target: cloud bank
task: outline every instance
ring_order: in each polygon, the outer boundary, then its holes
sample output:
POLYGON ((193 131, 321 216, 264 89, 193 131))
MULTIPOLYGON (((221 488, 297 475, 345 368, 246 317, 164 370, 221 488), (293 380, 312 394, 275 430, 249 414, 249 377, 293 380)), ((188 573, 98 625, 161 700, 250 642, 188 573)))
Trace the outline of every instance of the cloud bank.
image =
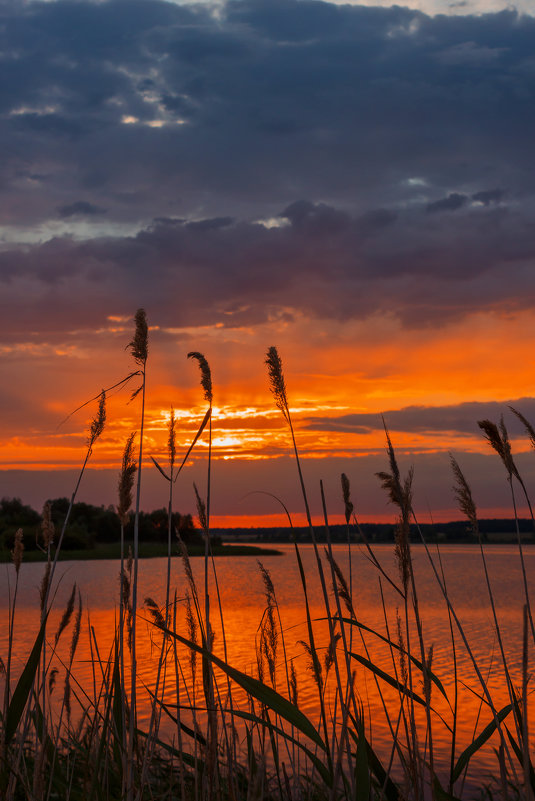
POLYGON ((385 312, 397 314, 406 326, 438 325, 476 310, 530 308, 535 300, 531 272, 535 246, 532 228, 535 181, 530 165, 535 117, 535 19, 509 11, 479 16, 431 16, 401 7, 372 8, 293 0, 237 0, 218 7, 158 2, 6 2, 0 7, 3 60, 0 190, 3 218, 0 264, 2 327, 8 337, 50 302, 50 328, 97 324, 108 314, 130 311, 142 295, 161 309, 164 323, 180 317, 189 325, 201 306, 207 322, 241 326, 291 312, 344 320, 385 312))

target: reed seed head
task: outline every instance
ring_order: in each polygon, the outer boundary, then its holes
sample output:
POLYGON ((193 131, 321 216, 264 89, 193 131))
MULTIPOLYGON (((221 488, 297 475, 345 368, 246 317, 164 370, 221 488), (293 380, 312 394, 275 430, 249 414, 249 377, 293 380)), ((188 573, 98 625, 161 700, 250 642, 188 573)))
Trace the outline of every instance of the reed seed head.
POLYGON ((122 525, 126 525, 128 518, 128 513, 132 504, 132 492, 137 465, 133 457, 133 443, 136 432, 132 432, 127 440, 123 453, 122 466, 118 484, 118 488, 119 502, 117 512, 122 525))
POLYGON ((165 629, 165 621, 162 613, 159 607, 155 601, 150 597, 146 597, 144 602, 149 612, 153 619, 154 624, 161 629, 165 629))
POLYGON ((325 680, 334 662, 336 651, 337 644, 341 637, 341 633, 335 633, 331 639, 330 639, 325 653, 324 662, 325 680))
POLYGON ((411 467, 404 482, 402 484, 400 472, 395 453, 388 431, 385 424, 385 430, 387 441, 387 450, 391 472, 377 472, 376 476, 381 480, 383 489, 387 491, 391 502, 399 508, 403 519, 409 521, 412 505, 412 484, 414 469, 411 467))
POLYGON ((104 429, 106 418, 106 395, 103 389, 99 397, 99 403, 97 412, 91 423, 89 433, 87 440, 88 447, 91 448, 95 442, 102 433, 104 429))
POLYGON ((298 692, 297 677, 293 661, 291 661, 290 668, 290 700, 296 707, 298 704, 298 692))
POLYGON ((135 331, 133 339, 128 346, 135 361, 139 365, 144 368, 148 355, 148 327, 145 310, 140 307, 136 312, 134 317, 135 325, 135 331))
POLYGON ((179 532, 177 532, 177 538, 179 543, 179 547, 184 568, 190 589, 193 595, 195 595, 196 587, 192 571, 191 564, 185 543, 180 536, 179 532))
POLYGON ((64 692, 64 696, 63 701, 67 716, 68 721, 70 721, 71 715, 71 696, 70 679, 68 671, 65 678, 64 692))
POLYGON ((54 667, 50 671, 48 678, 48 691, 49 695, 52 695, 56 682, 58 672, 58 668, 54 667))
POLYGON ((431 676, 433 656, 434 645, 431 644, 424 662, 424 668, 422 684, 425 699, 427 704, 430 705, 431 701, 431 697, 432 685, 431 676))
POLYGON ((40 595, 40 610, 43 611, 45 602, 47 595, 51 569, 51 561, 48 559, 45 569, 41 583, 39 591, 40 595))
POLYGON ((507 470, 510 475, 514 475, 520 482, 520 476, 513 459, 510 441, 507 429, 505 425, 503 413, 500 418, 499 428, 502 440, 505 458, 505 465, 507 470))
POLYGON ((335 579, 333 579, 333 591, 336 591, 335 582, 336 580, 337 586, 338 594, 344 603, 345 607, 351 618, 356 618, 351 595, 347 582, 340 567, 334 558, 326 548, 325 550, 325 554, 333 569, 335 574, 335 579))
POLYGON ((129 604, 131 584, 130 579, 129 573, 123 569, 119 576, 120 589, 123 605, 126 608, 128 608, 129 604))
POLYGON ((198 513, 199 521, 202 529, 206 532, 208 527, 207 522, 206 506, 204 502, 200 496, 197 488, 195 483, 193 483, 194 490, 196 498, 197 509, 198 513))
POLYGON ((264 589, 267 603, 268 606, 276 606, 276 600, 274 587, 269 570, 268 571, 258 559, 257 561, 264 585, 264 589))
POLYGON ((314 679, 321 693, 323 689, 323 682, 322 667, 315 650, 304 640, 299 640, 298 642, 304 649, 309 658, 308 667, 314 678, 314 679))
POLYGON ((70 596, 56 632, 55 639, 55 644, 56 646, 61 635, 69 623, 74 609, 74 604, 76 592, 76 583, 74 583, 70 596))
POLYGON ((270 384, 270 389, 274 397, 276 406, 281 411, 288 423, 289 421, 289 409, 281 359, 279 355, 276 347, 272 346, 268 350, 265 361, 268 368, 268 373, 270 384))
POLYGON ((408 674, 406 656, 405 644, 403 635, 402 622, 398 611, 396 616, 397 630, 397 636, 399 651, 398 650, 400 670, 403 684, 408 685, 408 674))
POLYGON ((507 431, 502 415, 499 426, 487 419, 478 421, 478 425, 484 433, 485 437, 491 446, 499 455, 507 471, 510 481, 513 475, 519 479, 520 477, 513 460, 507 431))
POLYGON ((44 548, 47 549, 53 544, 55 531, 55 527, 52 518, 52 509, 50 501, 48 501, 44 504, 42 512, 41 531, 44 548))
POLYGON ((456 483, 453 487, 454 494, 458 502, 460 511, 465 515, 470 523, 471 528, 474 533, 478 533, 478 525, 476 505, 473 499, 470 487, 459 465, 450 452, 450 462, 456 483))
MULTIPOLYGON (((186 624, 190 641, 197 644, 197 623, 193 614, 191 599, 189 593, 186 593, 186 624)), ((190 663, 190 667, 192 675, 193 686, 195 685, 195 681, 197 661, 197 654, 195 650, 191 649, 189 651, 190 663)))
POLYGON ((211 372, 209 365, 204 355, 199 352, 189 352, 186 358, 192 358, 198 361, 199 366, 201 373, 201 385, 204 391, 204 395, 205 399, 211 406, 213 401, 212 383, 211 372))
POLYGON ((74 623, 69 656, 70 663, 72 664, 76 650, 78 644, 81 626, 82 612, 82 603, 80 590, 78 588, 78 606, 76 614, 74 623))
POLYGON ((341 484, 344 504, 345 510, 345 514, 346 524, 349 524, 352 515, 354 510, 354 506, 350 499, 350 483, 348 478, 346 474, 342 472, 341 477, 341 484))
POLYGON ((176 456, 176 434, 175 425, 176 421, 174 409, 171 405, 170 415, 168 425, 168 452, 170 464, 171 468, 173 468, 176 456))
POLYGON ((523 424, 530 438, 531 447, 535 449, 535 429, 522 413, 521 414, 518 410, 511 406, 509 406, 510 409, 523 424))
POLYGON ((23 539, 23 532, 21 527, 15 533, 14 543, 14 547, 12 551, 12 558, 15 568, 17 575, 19 572, 22 561, 24 548, 23 539))

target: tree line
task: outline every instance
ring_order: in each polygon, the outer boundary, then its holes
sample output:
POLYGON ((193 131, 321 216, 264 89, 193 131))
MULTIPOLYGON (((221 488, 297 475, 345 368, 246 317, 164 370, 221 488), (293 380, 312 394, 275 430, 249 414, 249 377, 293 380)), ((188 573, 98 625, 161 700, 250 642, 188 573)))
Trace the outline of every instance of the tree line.
MULTIPOLYGON (((114 506, 97 506, 77 501, 73 506, 61 549, 71 550, 90 549, 102 543, 118 542, 120 538, 120 524, 114 506)), ((23 504, 19 498, 4 498, 0 502, 0 547, 10 550, 13 546, 14 536, 19 527, 23 529, 25 550, 34 550, 40 547, 41 515, 30 506, 23 504)), ((139 541, 156 542, 167 542, 168 534, 168 509, 161 508, 148 513, 140 511, 139 520, 139 541)), ((201 533, 196 529, 191 514, 181 514, 175 511, 172 516, 172 524, 173 538, 178 532, 185 543, 189 544, 201 543, 202 538, 201 533)), ((49 501, 52 519, 58 538, 68 510, 69 499, 61 497, 49 501)), ((133 526, 133 512, 125 531, 127 542, 133 526)))

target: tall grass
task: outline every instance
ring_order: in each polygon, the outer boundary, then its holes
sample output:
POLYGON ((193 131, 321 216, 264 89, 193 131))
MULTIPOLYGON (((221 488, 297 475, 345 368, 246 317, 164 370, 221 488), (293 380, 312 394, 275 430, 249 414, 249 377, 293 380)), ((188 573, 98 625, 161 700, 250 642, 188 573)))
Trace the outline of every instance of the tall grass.
MULTIPOLYGON (((41 621, 35 642, 14 682, 18 618, 16 612, 20 571, 24 569, 22 531, 15 537, 8 618, 7 653, 3 659, 4 696, 0 726, 0 796, 8 801, 62 799, 171 799, 209 801, 379 799, 390 801, 442 801, 465 797, 466 781, 484 748, 495 745, 495 782, 487 792, 502 797, 534 798, 535 782, 529 739, 530 658, 534 642, 526 563, 519 539, 519 552, 525 597, 519 678, 509 662, 471 489, 457 461, 451 456, 455 496, 478 541, 492 622, 498 646, 500 674, 508 701, 502 708, 495 699, 485 666, 478 660, 461 619, 450 598, 440 551, 432 551, 419 530, 412 499, 413 471, 402 477, 391 438, 385 424, 387 467, 377 475, 397 513, 394 574, 361 532, 346 475, 342 475, 341 501, 346 516, 349 577, 345 575, 331 542, 328 511, 321 486, 326 549, 320 552, 319 532, 313 523, 281 359, 275 347, 266 356, 271 391, 286 423, 314 551, 316 575, 307 574, 299 543, 294 541, 306 635, 300 646, 309 663, 317 697, 317 720, 305 715, 299 701, 300 678, 290 654, 283 610, 277 601, 276 580, 262 563, 258 569, 265 593, 265 607, 251 655, 256 670, 246 673, 230 664, 216 565, 211 553, 210 527, 213 391, 209 364, 200 352, 187 354, 198 362, 207 411, 178 467, 174 411, 169 418, 167 468, 151 459, 168 484, 168 551, 163 598, 146 597, 143 610, 139 602, 138 518, 141 498, 148 328, 142 308, 135 316, 135 333, 129 346, 137 368, 123 382, 137 375, 142 380, 134 395, 141 394, 138 459, 134 459, 134 433, 126 441, 119 481, 118 524, 121 540, 117 620, 109 652, 102 653, 89 618, 87 628, 93 668, 93 689, 78 684, 74 668, 82 624, 81 595, 74 586, 55 633, 50 636, 50 610, 54 600, 53 579, 68 513, 56 547, 46 508, 43 526, 43 546, 47 558, 41 588, 41 621), (173 528, 173 486, 194 446, 206 431, 208 438, 206 498, 195 487, 200 525, 206 540, 202 584, 197 585, 186 548, 173 528), (435 673, 432 643, 420 610, 420 589, 411 542, 415 531, 420 537, 450 620, 450 642, 439 645, 450 650, 455 671, 447 683, 435 673), (384 629, 360 619, 353 589, 352 552, 359 541, 377 574, 384 629), (473 740, 459 749, 458 728, 465 714, 460 690, 469 679, 459 671, 460 655, 469 660, 477 677, 479 705, 473 740), (145 688, 138 673, 137 626, 141 617, 149 620, 155 650, 153 683, 145 688), (380 751, 362 685, 356 683, 357 671, 371 678, 389 731, 390 745, 380 751), (182 552, 187 590, 171 591, 171 555, 175 534, 182 552), (223 647, 214 646, 210 586, 215 587, 223 647), (311 588, 319 580, 326 638, 312 610, 311 588), (133 506, 133 550, 127 557, 125 529, 133 506), (62 663, 58 644, 71 631, 67 660, 62 663), (151 712, 146 730, 139 725, 140 703, 151 712), (52 702, 59 676, 63 676, 63 695, 59 705, 52 702), (163 718, 172 721, 173 736, 167 736, 163 718), (395 608, 387 601, 386 586, 394 593, 395 608)), ((519 483, 529 503, 528 492, 514 463, 505 425, 482 421, 485 435, 507 468, 507 481, 519 483)), ((72 505, 89 456, 105 422, 105 397, 102 392, 72 505)))

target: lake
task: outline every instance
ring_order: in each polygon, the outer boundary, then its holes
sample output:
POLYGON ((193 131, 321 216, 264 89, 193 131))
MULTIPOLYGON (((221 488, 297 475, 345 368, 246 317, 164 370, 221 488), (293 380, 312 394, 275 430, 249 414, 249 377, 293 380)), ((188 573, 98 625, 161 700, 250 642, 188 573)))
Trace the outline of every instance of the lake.
MULTIPOLYGON (((449 595, 498 710, 508 702, 479 548, 474 545, 442 545, 439 551, 449 595)), ((93 627, 101 661, 106 659, 112 644, 118 611, 119 561, 59 562, 55 576, 61 577, 51 618, 49 641, 52 637, 74 582, 79 586, 84 606, 84 624, 73 672, 82 690, 91 695, 94 677, 88 634, 89 624, 93 627)), ((217 557, 215 561, 230 665, 257 676, 256 642, 265 604, 263 582, 255 557, 217 557)), ((317 689, 308 667, 309 659, 301 642, 307 639, 305 607, 293 544, 276 545, 283 555, 262 557, 261 562, 271 574, 280 611, 287 657, 297 669, 299 708, 313 720, 318 720, 317 689)), ((509 666, 515 686, 522 686, 522 610, 524 601, 518 549, 508 545, 486 545, 485 552, 509 666)), ((453 703, 454 692, 452 642, 446 605, 422 546, 413 546, 414 567, 426 648, 433 644, 433 672, 438 675, 453 703)), ((375 631, 396 640, 396 618, 401 599, 383 579, 384 608, 378 574, 361 545, 352 545, 351 562, 354 606, 358 620, 375 631)), ((375 750, 387 761, 392 741, 383 700, 395 724, 399 700, 398 691, 381 681, 382 700, 372 673, 355 661, 355 688, 364 708, 375 750)), ((20 671, 35 639, 39 618, 39 587, 44 565, 22 563, 15 626, 14 674, 20 671)), ((492 718, 478 698, 481 690, 469 656, 455 630, 458 670, 465 687, 460 687, 457 756, 492 718)), ((146 699, 145 685, 153 685, 158 659, 158 633, 148 621, 149 614, 141 607, 138 632, 139 696, 146 699)), ((324 652, 329 639, 318 572, 312 545, 300 545, 306 576, 317 645, 324 652)), ((139 606, 147 595, 163 606, 165 598, 166 559, 155 559, 139 561, 139 606)), ((352 650, 369 658, 392 675, 393 671, 390 649, 374 635, 366 632, 363 640, 354 626, 352 650)), ((177 629, 186 637, 184 597, 188 588, 180 558, 172 561, 172 585, 179 599, 177 629)), ((8 577, 14 582, 13 566, 1 565, 0 606, 4 620, 0 633, 0 654, 5 662, 7 639, 8 577)), ((471 781, 476 783, 497 772, 492 740, 472 768, 471 781)), ((435 746, 442 756, 442 769, 449 763, 450 733, 437 716, 432 727, 435 746)), ((211 573, 210 594, 216 653, 223 658, 223 643, 214 581, 211 573)), ((377 545, 374 550, 387 573, 397 582, 398 576, 392 545, 377 545)), ((535 595, 535 547, 524 548, 531 593, 535 595)), ((332 550, 344 574, 349 578, 348 546, 336 545, 332 550)), ((432 704, 448 723, 452 716, 443 698, 434 690, 432 704)), ((204 561, 197 557, 190 562, 202 597, 204 561)), ((277 690, 286 693, 286 681, 279 641, 277 690)), ((59 656, 65 660, 70 645, 69 630, 60 641, 59 656)), ((140 726, 146 725, 150 711, 147 700, 140 710, 140 726)), ((185 678, 189 676, 189 662, 180 650, 185 678)), ((172 704, 174 689, 170 683, 165 698, 172 704)), ((61 698, 62 669, 59 662, 58 694, 61 698)), ((529 712, 533 718, 535 705, 530 695, 529 712)), ((431 547, 432 557, 437 558, 436 547, 431 547)), ((330 591, 330 600, 334 611, 334 596, 330 591)), ((422 694, 420 683, 413 689, 422 694)), ((529 665, 534 663, 531 649, 529 665)), ((414 653, 419 655, 414 638, 414 653)))

